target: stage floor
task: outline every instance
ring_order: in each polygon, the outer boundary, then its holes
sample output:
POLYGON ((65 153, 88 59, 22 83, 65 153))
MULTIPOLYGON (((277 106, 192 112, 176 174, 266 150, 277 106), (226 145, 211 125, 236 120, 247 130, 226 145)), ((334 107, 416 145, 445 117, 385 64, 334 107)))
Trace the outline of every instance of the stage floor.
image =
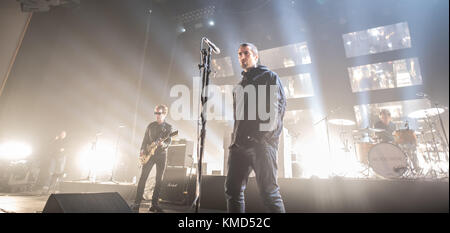
MULTIPOLYGON (((341 180, 325 179, 321 180, 307 179, 285 179, 279 178, 279 185, 287 213, 403 213, 448 213, 449 195, 449 185, 448 180, 441 181, 397 180, 392 181, 384 180, 341 180)), ((0 213, 41 213, 50 195, 37 191, 33 192, 9 193, 0 193, 0 213)), ((61 182, 57 193, 89 193, 118 192, 129 205, 135 197, 136 184, 104 182, 100 183, 78 182, 61 182)), ((202 193, 199 213, 225 213, 227 208, 224 193, 224 176, 205 176, 202 180, 202 193)), ((265 211, 263 207, 255 180, 250 177, 246 191, 246 210, 250 213, 261 213, 265 211)), ((168 213, 192 213, 195 211, 190 206, 161 202, 161 207, 168 213)), ((152 213, 148 211, 150 206, 149 201, 143 201, 139 213, 152 213)))
MULTIPOLYGON (((0 213, 41 213, 50 195, 48 194, 43 195, 35 192, 28 192, 24 193, 0 193, 0 213)), ((160 204, 165 213, 193 213, 194 211, 190 206, 169 204, 165 203, 160 204)), ((154 213, 149 211, 150 203, 151 202, 145 201, 140 205, 139 213, 154 213)), ((199 211, 201 213, 223 213, 226 211, 200 208, 199 211)), ((127 204, 131 204, 128 200, 127 204)))

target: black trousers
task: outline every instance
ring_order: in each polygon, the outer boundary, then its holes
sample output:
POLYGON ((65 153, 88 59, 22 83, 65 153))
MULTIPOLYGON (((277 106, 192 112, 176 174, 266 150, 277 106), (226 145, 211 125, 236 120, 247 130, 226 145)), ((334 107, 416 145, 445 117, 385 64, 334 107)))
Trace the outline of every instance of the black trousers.
POLYGON ((155 185, 152 197, 152 205, 158 205, 158 200, 159 198, 162 181, 166 166, 166 153, 162 154, 156 154, 150 158, 148 162, 142 167, 141 175, 138 183, 135 201, 135 204, 140 204, 143 198, 143 195, 147 179, 152 168, 156 163, 156 170, 155 185))
POLYGON ((225 183, 225 194, 228 212, 233 213, 244 213, 245 211, 244 193, 248 180, 249 176, 253 168, 255 173, 256 179, 260 194, 267 211, 277 213, 284 213, 285 211, 284 204, 279 191, 279 187, 277 183, 277 150, 274 146, 268 145, 255 144, 250 146, 240 147, 233 146, 230 148, 228 162, 228 171, 225 183))
POLYGON ((58 156, 54 156, 50 158, 50 163, 48 173, 49 171, 49 176, 44 185, 44 187, 48 187, 49 192, 50 191, 55 189, 59 179, 63 176, 65 168, 66 160, 66 156, 62 155, 58 156))

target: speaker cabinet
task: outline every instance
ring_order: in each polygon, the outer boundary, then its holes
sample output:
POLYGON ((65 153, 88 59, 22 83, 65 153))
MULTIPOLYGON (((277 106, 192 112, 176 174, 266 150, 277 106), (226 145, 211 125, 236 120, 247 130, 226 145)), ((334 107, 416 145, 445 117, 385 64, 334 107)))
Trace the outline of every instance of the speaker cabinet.
POLYGON ((192 190, 192 183, 189 182, 195 178, 193 178, 189 179, 188 172, 187 168, 183 167, 167 167, 164 175, 160 197, 162 201, 168 202, 176 204, 184 204, 191 198, 192 190))
POLYGON ((49 197, 43 210, 43 213, 132 213, 131 209, 123 198, 116 192, 109 193, 74 193, 52 194, 49 197))
POLYGON ((172 145, 168 147, 167 158, 167 166, 175 166, 188 167, 192 167, 193 157, 193 150, 194 150, 192 141, 186 141, 185 143, 172 145))

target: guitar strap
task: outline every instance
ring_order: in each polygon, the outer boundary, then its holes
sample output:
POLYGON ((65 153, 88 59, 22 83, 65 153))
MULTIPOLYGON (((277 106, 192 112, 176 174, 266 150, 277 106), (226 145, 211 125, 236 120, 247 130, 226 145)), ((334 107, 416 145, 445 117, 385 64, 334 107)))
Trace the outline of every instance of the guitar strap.
POLYGON ((151 143, 150 144, 157 141, 162 138, 164 138, 164 137, 169 135, 171 133, 169 132, 166 133, 166 131, 169 131, 166 128, 166 122, 162 122, 164 123, 159 127, 161 127, 161 131, 159 135, 159 137, 157 137, 153 138, 151 133, 151 129, 149 132, 150 135, 149 135, 151 139, 151 143))
POLYGON ((156 137, 156 135, 152 134, 152 129, 150 128, 149 132, 148 132, 150 140, 150 143, 152 143, 159 139, 159 138, 163 138, 160 136, 162 136, 165 130, 165 121, 162 126, 160 127, 162 127, 162 131, 159 136, 160 137, 156 137))

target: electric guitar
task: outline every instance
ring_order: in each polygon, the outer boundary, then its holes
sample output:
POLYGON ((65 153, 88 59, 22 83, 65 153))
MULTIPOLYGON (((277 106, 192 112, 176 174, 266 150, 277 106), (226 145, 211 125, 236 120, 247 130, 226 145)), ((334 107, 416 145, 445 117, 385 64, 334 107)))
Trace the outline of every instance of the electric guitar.
POLYGON ((142 166, 146 164, 153 155, 154 155, 159 144, 164 141, 171 137, 178 135, 178 130, 172 132, 167 136, 155 141, 148 145, 147 144, 147 148, 148 154, 141 155, 139 158, 140 163, 142 166))

